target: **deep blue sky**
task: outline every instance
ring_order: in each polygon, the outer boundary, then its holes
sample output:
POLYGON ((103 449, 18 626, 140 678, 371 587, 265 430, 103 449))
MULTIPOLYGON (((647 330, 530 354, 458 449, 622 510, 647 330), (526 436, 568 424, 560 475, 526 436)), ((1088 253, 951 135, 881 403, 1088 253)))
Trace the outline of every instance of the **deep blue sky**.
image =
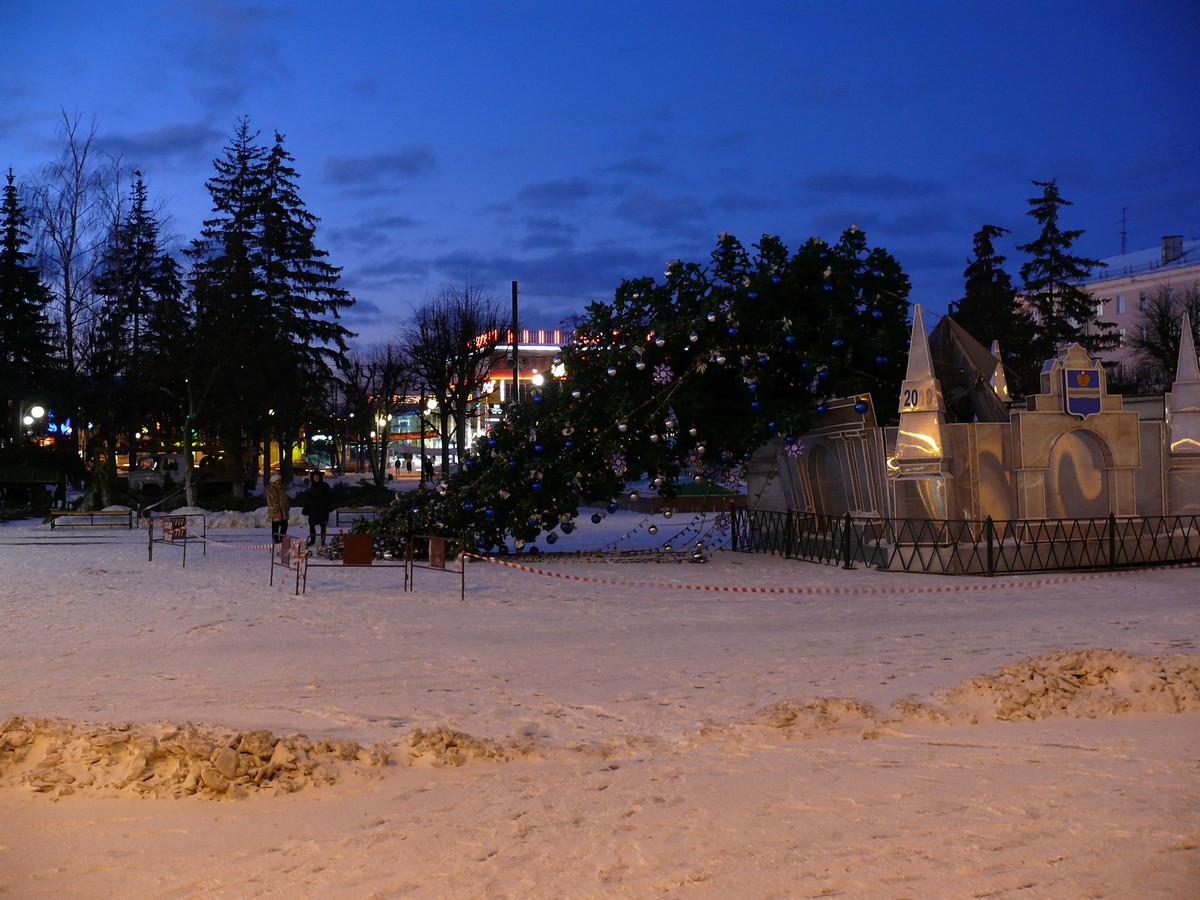
POLYGON ((55 153, 62 108, 97 122, 99 144, 140 167, 181 240, 191 240, 211 206, 203 183, 243 114, 268 142, 277 129, 297 162, 303 198, 321 223, 318 239, 360 303, 346 323, 371 339, 396 331, 413 306, 448 282, 482 284, 507 305, 511 280, 522 284, 522 324, 552 326, 593 298, 608 299, 622 278, 661 274, 666 259, 706 260, 720 231, 751 244, 766 231, 794 248, 814 234, 833 241, 852 223, 896 257, 913 280, 912 298, 938 315, 959 294, 973 234, 984 222, 1012 228, 1008 268, 1015 280, 1023 256, 1012 247, 1035 236, 1026 201, 1037 193, 1030 181, 1056 178, 1071 206, 1061 224, 1087 230, 1077 249, 1100 258, 1120 253, 1122 208, 1127 207, 1128 249, 1155 246, 1164 233, 1200 237, 1200 14, 1187 2, 934 3, 570 2, 135 2, 18 3, 5 11, 5 59, 0 68, 0 165, 24 177, 55 153))

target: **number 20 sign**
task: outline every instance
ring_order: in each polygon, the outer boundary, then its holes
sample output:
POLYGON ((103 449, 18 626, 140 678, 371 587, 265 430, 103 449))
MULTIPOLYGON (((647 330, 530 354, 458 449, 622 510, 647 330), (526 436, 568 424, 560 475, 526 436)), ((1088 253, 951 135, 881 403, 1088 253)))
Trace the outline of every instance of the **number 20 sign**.
POLYGON ((901 393, 901 411, 911 411, 923 409, 937 409, 935 390, 932 385, 924 384, 919 384, 914 386, 903 386, 901 393))

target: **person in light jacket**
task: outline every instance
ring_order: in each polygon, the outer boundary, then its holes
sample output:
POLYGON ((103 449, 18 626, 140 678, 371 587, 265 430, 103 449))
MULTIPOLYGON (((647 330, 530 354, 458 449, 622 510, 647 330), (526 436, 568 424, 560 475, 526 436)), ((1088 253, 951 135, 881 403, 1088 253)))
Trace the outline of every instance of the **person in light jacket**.
POLYGON ((264 492, 264 497, 267 503, 268 514, 271 524, 273 543, 279 544, 287 533, 290 504, 289 496, 282 484, 281 477, 278 473, 271 475, 269 483, 264 492))

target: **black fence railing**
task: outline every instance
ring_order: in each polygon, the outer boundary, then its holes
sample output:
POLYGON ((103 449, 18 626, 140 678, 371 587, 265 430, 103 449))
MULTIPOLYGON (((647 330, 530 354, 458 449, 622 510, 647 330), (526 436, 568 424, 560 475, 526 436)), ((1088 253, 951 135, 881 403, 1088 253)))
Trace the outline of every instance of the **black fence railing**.
POLYGON ((857 564, 892 571, 953 575, 968 574, 993 576, 998 574, 1120 568, 1200 561, 1200 516, 1152 517, 1118 517, 1040 520, 918 520, 737 509, 732 511, 732 549, 745 552, 757 552, 851 568, 857 564))

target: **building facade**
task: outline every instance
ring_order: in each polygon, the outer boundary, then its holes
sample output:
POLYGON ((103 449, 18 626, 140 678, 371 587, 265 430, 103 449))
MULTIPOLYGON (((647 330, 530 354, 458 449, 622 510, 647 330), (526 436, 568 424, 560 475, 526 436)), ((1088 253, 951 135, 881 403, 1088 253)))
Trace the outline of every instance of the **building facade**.
POLYGON ((1118 345, 1097 355, 1097 359, 1105 368, 1110 379, 1128 382, 1137 380, 1139 368, 1146 364, 1138 358, 1131 343, 1132 338, 1142 332, 1144 315, 1157 296, 1183 296, 1184 292, 1200 290, 1200 239, 1185 240, 1180 236, 1164 236, 1160 246, 1103 260, 1105 266, 1097 276, 1082 286, 1097 302, 1098 320, 1114 324, 1117 328, 1118 345))

